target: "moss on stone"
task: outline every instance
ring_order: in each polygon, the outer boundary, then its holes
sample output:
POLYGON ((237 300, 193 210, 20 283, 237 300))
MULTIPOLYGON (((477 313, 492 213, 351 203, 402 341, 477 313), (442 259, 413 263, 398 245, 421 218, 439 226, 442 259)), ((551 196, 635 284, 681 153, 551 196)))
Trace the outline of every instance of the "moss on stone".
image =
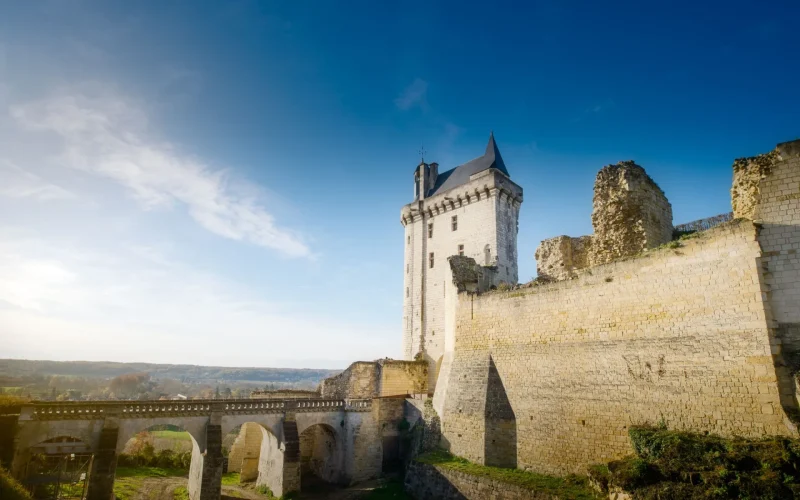
POLYGON ((590 486, 588 478, 574 475, 559 477, 535 473, 523 470, 485 466, 473 463, 442 450, 435 450, 416 457, 417 462, 457 471, 475 476, 484 477, 522 487, 529 490, 551 494, 559 498, 572 499, 594 499, 599 498, 590 486))
POLYGON ((652 499, 663 498, 762 498, 767 499, 800 498, 800 441, 786 438, 770 438, 759 440, 736 438, 724 438, 717 435, 668 430, 664 427, 644 427, 631 427, 628 433, 636 455, 606 464, 607 474, 603 474, 603 465, 591 467, 589 473, 594 483, 606 491, 620 489, 632 493, 634 498, 652 499))

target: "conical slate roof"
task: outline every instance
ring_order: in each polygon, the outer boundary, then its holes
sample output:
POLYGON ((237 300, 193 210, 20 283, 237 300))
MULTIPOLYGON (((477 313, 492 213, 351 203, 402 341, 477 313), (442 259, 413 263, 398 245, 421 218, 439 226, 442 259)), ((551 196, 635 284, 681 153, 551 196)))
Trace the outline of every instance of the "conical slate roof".
POLYGON ((491 168, 495 168, 507 176, 510 176, 498 148, 493 133, 490 136, 484 155, 448 171, 439 173, 436 184, 426 196, 431 196, 435 194, 445 192, 456 187, 469 182, 470 176, 491 168))

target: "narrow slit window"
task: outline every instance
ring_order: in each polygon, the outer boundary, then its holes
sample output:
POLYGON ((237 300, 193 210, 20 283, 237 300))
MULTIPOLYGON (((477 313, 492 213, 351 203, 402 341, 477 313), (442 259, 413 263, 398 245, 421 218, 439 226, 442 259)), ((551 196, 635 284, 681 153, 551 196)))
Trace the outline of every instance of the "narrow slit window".
POLYGON ((453 215, 455 216, 452 216, 451 223, 452 231, 456 231, 458 227, 458 225, 457 216, 453 215))
POLYGON ((459 244, 458 247, 458 254, 459 256, 463 256, 464 254, 464 246, 463 244, 459 244))
POLYGON ((409 297, 409 289, 407 286, 406 291, 406 297, 409 297))
POLYGON ((428 238, 432 238, 433 236, 433 223, 429 223, 428 226, 428 238))
POLYGON ((434 253, 431 252, 429 255, 429 267, 432 268, 434 267, 434 253))

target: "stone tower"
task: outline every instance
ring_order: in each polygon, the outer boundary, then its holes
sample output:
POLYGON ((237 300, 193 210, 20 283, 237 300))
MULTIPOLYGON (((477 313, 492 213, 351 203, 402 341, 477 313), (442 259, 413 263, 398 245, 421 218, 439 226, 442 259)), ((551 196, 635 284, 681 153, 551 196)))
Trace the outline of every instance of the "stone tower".
POLYGON ((433 391, 441 358, 444 352, 445 312, 448 302, 446 280, 452 280, 448 257, 455 255, 463 255, 474 258, 480 265, 496 267, 495 281, 516 284, 518 280, 517 255, 517 238, 519 210, 522 202, 522 188, 511 180, 492 133, 483 155, 448 171, 439 172, 437 163, 419 163, 414 172, 414 201, 401 209, 401 222, 404 227, 403 353, 406 360, 421 357, 429 362, 429 390, 433 391))

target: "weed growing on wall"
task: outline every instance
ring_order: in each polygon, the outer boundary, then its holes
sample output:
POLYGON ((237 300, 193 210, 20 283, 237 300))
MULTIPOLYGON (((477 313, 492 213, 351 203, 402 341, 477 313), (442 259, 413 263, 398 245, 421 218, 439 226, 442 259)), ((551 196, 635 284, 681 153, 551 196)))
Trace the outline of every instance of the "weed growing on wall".
POLYGON ((649 499, 668 498, 744 498, 777 499, 800 498, 800 441, 786 438, 770 438, 762 440, 751 440, 740 438, 724 438, 717 435, 675 431, 671 431, 663 427, 632 427, 628 432, 636 456, 589 467, 589 475, 597 487, 605 491, 619 489, 632 493, 635 498, 649 499))

